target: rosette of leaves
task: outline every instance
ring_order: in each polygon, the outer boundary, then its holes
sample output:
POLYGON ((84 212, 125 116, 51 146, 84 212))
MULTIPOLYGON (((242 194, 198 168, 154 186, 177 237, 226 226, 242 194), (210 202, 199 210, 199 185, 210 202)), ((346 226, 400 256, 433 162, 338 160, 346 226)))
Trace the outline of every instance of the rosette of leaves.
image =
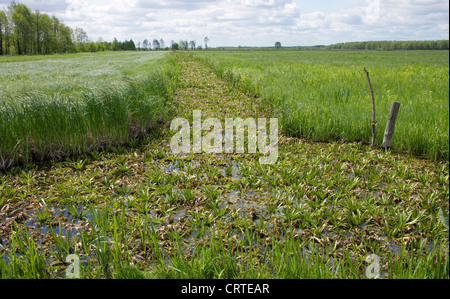
POLYGON ((446 228, 449 229, 449 215, 441 208, 439 212, 439 216, 441 221, 446 228))

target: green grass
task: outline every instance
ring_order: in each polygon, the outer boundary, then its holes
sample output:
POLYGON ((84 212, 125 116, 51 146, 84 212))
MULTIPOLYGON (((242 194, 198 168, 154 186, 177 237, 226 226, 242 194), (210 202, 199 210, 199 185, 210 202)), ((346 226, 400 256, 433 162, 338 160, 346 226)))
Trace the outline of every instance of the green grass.
POLYGON ((118 89, 127 85, 127 82, 146 77, 147 72, 158 68, 158 60, 168 55, 162 52, 100 52, 102 53, 26 56, 0 57, 0 67, 2 71, 0 75, 0 98, 14 97, 21 94, 43 94, 52 95, 56 94, 75 95, 83 92, 87 89, 102 89, 102 86, 118 89))
MULTIPOLYGON (((365 279, 367 270, 373 263, 367 259, 373 254, 379 257, 381 279, 428 278, 449 279, 448 241, 448 229, 440 219, 448 215, 449 179, 449 161, 434 161, 368 147, 365 143, 343 142, 319 143, 280 135, 279 158, 275 165, 260 165, 257 155, 235 154, 224 155, 200 154, 172 155, 169 146, 170 132, 163 130, 160 134, 66 159, 13 167, 0 174, 0 278, 66 278, 67 256, 75 254, 80 258, 80 278, 203 278, 207 279, 238 278, 332 278, 365 279)), ((205 116, 270 116, 270 110, 261 113, 258 100, 245 95, 215 77, 213 71, 189 56, 176 55, 176 63, 181 72, 173 100, 181 117, 188 117, 200 106, 205 116)))
POLYGON ((171 105, 170 101, 176 87, 177 71, 173 59, 158 53, 121 53, 117 54, 80 56, 70 59, 53 59, 23 62, 0 63, 2 70, 0 85, 2 92, 0 99, 0 168, 7 168, 14 164, 51 159, 59 159, 127 142, 138 137, 145 137, 149 131, 157 128, 160 122, 166 122, 170 114, 171 105))
POLYGON ((371 138, 372 105, 369 86, 363 68, 368 68, 375 93, 377 119, 378 123, 376 144, 381 146, 392 101, 400 101, 401 106, 392 147, 393 149, 427 157, 433 159, 449 159, 449 84, 448 51, 400 51, 394 52, 366 51, 224 51, 222 52, 199 52, 194 55, 207 61, 213 66, 220 77, 227 79, 247 92, 258 95, 273 106, 281 120, 285 134, 318 141, 327 141, 340 140, 369 142, 371 138))
POLYGON ((113 52, 101 52, 91 53, 85 52, 83 53, 71 53, 59 54, 37 55, 4 55, 0 57, 0 63, 7 62, 19 62, 36 61, 43 60, 64 59, 70 59, 83 57, 96 56, 96 57, 104 55, 111 55, 113 52))

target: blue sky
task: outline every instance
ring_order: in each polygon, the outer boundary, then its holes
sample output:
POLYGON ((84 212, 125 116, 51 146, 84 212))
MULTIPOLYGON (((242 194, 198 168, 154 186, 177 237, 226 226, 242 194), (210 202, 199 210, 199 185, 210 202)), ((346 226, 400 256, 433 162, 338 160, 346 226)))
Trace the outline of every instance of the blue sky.
MULTIPOLYGON (((103 0, 99 1, 77 0, 16 0, 17 3, 24 3, 29 7, 56 16, 73 28, 80 27, 86 31, 90 39, 95 41, 101 38, 109 42, 115 37, 121 40, 132 38, 136 42, 146 39, 164 39, 168 45, 171 40, 195 40, 201 45, 205 36, 210 38, 209 46, 272 46, 277 40, 286 46, 328 44, 351 41, 382 40, 427 40, 448 39, 449 31, 449 5, 447 0, 343 0, 339 1, 323 0, 310 1, 302 0, 215 0, 204 1, 178 0, 103 0)), ((0 0, 0 9, 6 9, 10 0, 0 0)))

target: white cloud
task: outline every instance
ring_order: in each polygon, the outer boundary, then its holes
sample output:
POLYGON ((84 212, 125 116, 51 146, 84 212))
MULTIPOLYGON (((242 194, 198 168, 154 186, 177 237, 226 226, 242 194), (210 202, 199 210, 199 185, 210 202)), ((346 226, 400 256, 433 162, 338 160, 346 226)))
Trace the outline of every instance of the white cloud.
MULTIPOLYGON (((279 41, 284 45, 303 45, 326 44, 349 41, 368 40, 448 39, 449 29, 449 8, 447 0, 344 0, 339 2, 327 0, 308 1, 298 0, 216 0, 209 1, 167 0, 89 1, 85 0, 24 0, 20 1, 33 9, 39 9, 43 12, 54 14, 71 27, 82 27, 93 41, 100 37, 111 41, 115 36, 120 40, 133 38, 136 42, 145 39, 164 38, 169 45, 171 39, 176 41, 180 39, 197 40, 198 44, 202 43, 204 36, 209 36, 211 46, 232 45, 267 46, 279 41)), ((8 5, 10 1, 0 0, 0 8, 8 5)))

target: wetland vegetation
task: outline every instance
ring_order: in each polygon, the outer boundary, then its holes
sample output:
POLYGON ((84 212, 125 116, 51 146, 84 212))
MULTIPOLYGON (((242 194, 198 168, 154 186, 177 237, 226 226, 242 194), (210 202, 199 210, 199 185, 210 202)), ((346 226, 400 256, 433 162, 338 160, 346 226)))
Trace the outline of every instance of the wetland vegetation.
MULTIPOLYGON (((0 137, 1 155, 7 149, 14 160, 0 175, 0 278, 66 278, 67 256, 74 254, 80 258, 80 278, 365 278, 371 254, 379 257, 380 278, 449 278, 448 228, 443 225, 438 211, 448 214, 449 178, 448 149, 439 147, 448 137, 448 132, 426 142, 422 153, 401 145, 389 151, 368 147, 366 132, 354 140, 330 133, 325 142, 317 142, 313 135, 299 135, 295 121, 306 118, 290 106, 278 106, 279 99, 270 95, 289 96, 274 87, 278 84, 289 94, 297 96, 289 76, 282 80, 275 67, 266 68, 267 56, 293 60, 294 54, 279 52, 259 52, 252 57, 232 52, 203 52, 195 57, 186 54, 132 53, 98 54, 55 61, 50 58, 41 67, 56 63, 56 69, 34 76, 32 81, 38 82, 40 76, 56 76, 58 88, 46 87, 46 78, 35 88, 27 91, 27 72, 40 69, 24 65, 23 74, 16 72, 17 80, 1 77, 2 104, 0 120, 21 112, 30 122, 26 128, 40 127, 25 110, 41 104, 40 116, 53 111, 68 124, 78 124, 64 128, 58 122, 45 131, 51 136, 38 137, 42 145, 36 153, 44 152, 57 142, 66 142, 70 132, 79 132, 64 146, 56 146, 64 155, 47 155, 45 159, 31 151, 29 158, 10 144, 27 138, 0 137), (280 136, 278 162, 272 165, 262 165, 258 162, 259 154, 171 154, 169 122, 174 117, 192 118, 192 111, 200 107, 203 117, 279 117, 284 121, 280 136), (94 149, 84 126, 78 131, 77 126, 90 123, 61 115, 66 103, 71 103, 70 114, 84 116, 102 130, 116 130, 123 125, 123 131, 106 139, 111 141, 94 149), (66 64, 76 64, 79 59, 102 63, 92 72, 106 74, 92 77, 85 71, 66 77, 55 70, 66 64), (133 111, 143 116, 150 111, 157 111, 142 128, 143 135, 130 136, 130 124, 134 124, 133 111), (106 89, 115 94, 120 91, 116 101, 124 103, 116 117, 109 118, 106 107, 114 98, 106 89), (274 85, 267 81, 269 73, 274 75, 274 85), (93 110, 83 110, 92 101, 93 110), (23 110, 6 110, 19 105, 23 110), (121 59, 130 59, 129 63, 120 64, 121 59), (59 102, 60 97, 74 100, 59 102), (77 139, 84 146, 75 146, 77 139)), ((331 95, 336 104, 341 97, 353 104, 358 96, 366 100, 367 91, 357 77, 357 67, 349 67, 346 62, 340 65, 339 60, 327 69, 306 63, 302 69, 310 75, 287 71, 291 66, 284 65, 283 73, 302 78, 305 87, 322 70, 329 89, 308 87, 309 96, 331 95), (354 77, 355 96, 340 80, 350 83, 354 77), (336 71, 339 75, 332 80, 329 76, 336 71)), ((431 101, 439 107, 448 102, 448 87, 438 78, 445 77, 442 66, 420 65, 419 57, 408 56, 414 63, 402 70, 417 83, 416 101, 431 101)), ((398 79, 381 83, 383 92, 392 91, 397 98, 412 86, 384 65, 384 73, 375 67, 381 54, 367 53, 357 61, 371 63, 379 83, 385 76, 398 79)), ((314 112, 312 101, 291 98, 307 108, 298 111, 314 113, 322 118, 313 120, 318 129, 337 125, 323 121, 324 114, 314 112)), ((406 120, 407 125, 399 126, 397 145, 404 144, 411 124, 406 120)), ((433 110, 439 118, 447 116, 447 123, 437 123, 436 130, 448 129, 448 109, 443 111, 433 110)), ((302 57, 329 60, 322 52, 298 54, 302 57)), ((364 110, 359 131, 370 131, 370 124, 365 122, 365 108, 354 108, 364 110)), ((10 69, 13 62, 0 62, 1 71, 10 69)), ((27 130, 14 125, 9 130, 26 134, 27 130)), ((329 112, 336 116, 342 110, 329 108, 329 112)), ((441 65, 442 57, 434 53, 434 58, 441 65)), ((391 100, 393 96, 383 95, 382 101, 391 100)), ((326 109, 321 101, 317 109, 326 109)), ((395 56, 392 60, 407 59, 395 56)), ((419 122, 417 128, 426 126, 419 122)))

